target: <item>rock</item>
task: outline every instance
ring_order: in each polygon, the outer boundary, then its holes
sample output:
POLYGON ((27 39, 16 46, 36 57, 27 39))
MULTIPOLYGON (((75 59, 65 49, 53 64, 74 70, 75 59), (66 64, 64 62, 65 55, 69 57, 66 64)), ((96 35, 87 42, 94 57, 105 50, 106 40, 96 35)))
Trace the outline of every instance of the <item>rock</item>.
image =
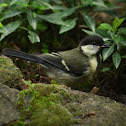
POLYGON ((18 67, 15 66, 10 58, 4 56, 0 56, 0 83, 4 84, 12 88, 13 86, 13 88, 22 89, 22 88, 25 84, 25 82, 23 81, 21 72, 18 67))
POLYGON ((108 98, 88 93, 80 92, 81 91, 71 90, 71 89, 61 85, 53 85, 37 84, 24 91, 21 91, 19 101, 18 107, 20 108, 21 115, 22 117, 20 118, 24 118, 24 123, 28 122, 29 125, 54 126, 85 126, 83 125, 90 126, 112 126, 110 125, 115 126, 113 125, 121 126, 126 125, 126 106, 122 104, 108 98))
POLYGON ((0 125, 13 125, 13 124, 17 125, 44 126, 85 126, 83 125, 90 126, 109 126, 113 125, 122 126, 126 125, 126 106, 120 103, 115 102, 115 101, 108 98, 99 96, 89 93, 82 92, 75 90, 73 90, 65 86, 59 85, 36 84, 32 84, 27 90, 19 91, 15 89, 10 88, 5 85, 0 84, 0 125))
POLYGON ((18 95, 19 91, 15 89, 12 89, 5 85, 0 84, 0 126, 11 122, 19 119, 20 117, 19 110, 18 112, 17 105, 18 95))

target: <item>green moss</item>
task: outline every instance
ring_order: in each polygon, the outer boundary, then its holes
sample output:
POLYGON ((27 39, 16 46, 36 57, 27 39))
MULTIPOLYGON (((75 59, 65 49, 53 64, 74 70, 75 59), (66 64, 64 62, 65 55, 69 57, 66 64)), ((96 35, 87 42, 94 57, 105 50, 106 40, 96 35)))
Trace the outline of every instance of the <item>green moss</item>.
POLYGON ((24 122, 23 121, 19 121, 19 122, 16 123, 18 124, 13 124, 13 126, 24 126, 24 122))
POLYGON ((3 56, 1 56, 0 59, 0 81, 1 83, 6 85, 10 87, 13 87, 18 89, 22 88, 20 87, 26 84, 22 81, 22 79, 21 75, 22 76, 20 71, 19 68, 18 68, 13 64, 12 60, 7 57, 3 56))
POLYGON ((34 125, 49 126, 69 126, 71 122, 72 118, 72 117, 71 113, 68 112, 66 108, 65 108, 60 105, 56 104, 53 104, 49 106, 48 109, 44 109, 42 106, 38 109, 34 115, 33 117, 32 115, 32 119, 34 119, 33 125, 34 123, 34 125))
POLYGON ((43 84, 37 84, 39 85, 30 86, 30 88, 26 90, 21 91, 18 103, 18 107, 21 113, 21 120, 24 121, 28 119, 32 120, 30 125, 34 125, 49 126, 68 126, 71 124, 72 120, 72 115, 66 108, 62 106, 64 97, 65 98, 73 98, 69 95, 68 95, 67 91, 63 90, 59 88, 55 85, 48 85, 50 86, 43 84))

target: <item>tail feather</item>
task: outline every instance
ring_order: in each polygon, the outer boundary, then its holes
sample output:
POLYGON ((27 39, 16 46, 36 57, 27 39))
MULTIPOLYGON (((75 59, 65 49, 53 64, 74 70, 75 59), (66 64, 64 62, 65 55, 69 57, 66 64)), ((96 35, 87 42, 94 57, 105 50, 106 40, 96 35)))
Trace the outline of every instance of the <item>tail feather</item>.
POLYGON ((10 56, 19 58, 23 59, 37 63, 39 63, 44 64, 45 62, 46 61, 42 58, 40 58, 36 56, 20 51, 11 49, 4 49, 2 53, 2 55, 6 56, 10 56))

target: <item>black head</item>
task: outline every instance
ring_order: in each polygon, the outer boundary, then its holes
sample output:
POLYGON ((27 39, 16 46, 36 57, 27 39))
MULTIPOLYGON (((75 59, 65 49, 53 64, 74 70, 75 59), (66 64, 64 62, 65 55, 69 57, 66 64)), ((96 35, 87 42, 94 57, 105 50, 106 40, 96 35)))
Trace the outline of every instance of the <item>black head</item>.
POLYGON ((102 49, 109 46, 105 45, 105 44, 102 38, 98 36, 94 35, 92 35, 87 37, 81 42, 83 43, 80 43, 79 48, 82 53, 87 56, 91 56, 96 55, 100 53, 101 53, 102 49))
POLYGON ((89 35, 91 36, 85 37, 85 38, 80 44, 79 46, 90 45, 94 45, 103 46, 105 44, 102 38, 98 36, 94 35, 89 35))

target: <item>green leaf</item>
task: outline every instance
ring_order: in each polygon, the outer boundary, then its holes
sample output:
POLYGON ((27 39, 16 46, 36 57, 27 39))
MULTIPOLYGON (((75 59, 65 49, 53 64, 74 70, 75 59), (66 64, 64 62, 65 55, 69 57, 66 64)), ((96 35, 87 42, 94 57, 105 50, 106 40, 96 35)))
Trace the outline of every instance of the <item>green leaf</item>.
POLYGON ((1 3, 3 4, 0 4, 0 8, 3 7, 5 7, 9 5, 5 3, 1 3))
POLYGON ((30 7, 30 6, 27 0, 23 1, 19 0, 21 1, 18 1, 17 6, 18 4, 21 8, 24 7, 22 8, 26 8, 30 7))
POLYGON ((101 35, 95 32, 94 32, 84 29, 81 30, 83 31, 89 35, 97 35, 101 37, 103 37, 101 35))
POLYGON ((65 6, 55 5, 51 8, 53 8, 53 10, 59 10, 57 11, 62 10, 66 10, 67 8, 65 6))
MULTIPOLYGON (((107 30, 101 29, 96 29, 96 33, 97 33, 104 37, 105 38, 111 39, 110 35, 105 31, 107 30)), ((109 31, 110 31, 110 30, 109 29, 109 31)))
POLYGON ((0 28, 3 28, 3 25, 0 21, 0 28))
POLYGON ((126 55, 123 56, 121 57, 126 59, 126 55))
POLYGON ((102 72, 106 72, 110 70, 110 68, 106 67, 105 67, 100 71, 102 72))
POLYGON ((70 30, 74 28, 76 24, 76 20, 78 19, 74 18, 76 19, 70 19, 65 21, 65 25, 62 25, 60 30, 59 33, 60 34, 70 30))
POLYGON ((114 34, 114 32, 110 30, 109 31, 108 29, 107 34, 109 34, 111 39, 113 38, 114 34))
POLYGON ((38 42, 40 42, 40 40, 39 36, 35 33, 31 31, 28 31, 29 34, 28 37, 32 44, 38 42))
POLYGON ((54 24, 61 25, 65 25, 64 21, 62 19, 58 18, 54 17, 56 16, 50 15, 38 15, 39 18, 54 24))
POLYGON ((126 41, 126 35, 121 35, 123 41, 126 41))
POLYGON ((57 2, 57 0, 53 0, 53 2, 55 2, 57 4, 63 4, 62 0, 58 0, 57 2))
POLYGON ((88 27, 94 32, 95 32, 95 25, 96 27, 95 22, 93 19, 93 18, 90 17, 84 14, 83 13, 83 18, 88 27))
POLYGON ((120 43, 122 46, 126 46, 126 41, 120 41, 120 43))
POLYGON ((126 27, 121 27, 123 28, 119 28, 118 31, 119 34, 123 34, 126 35, 126 27))
POLYGON ((4 16, 0 18, 0 21, 2 21, 8 18, 10 18, 18 15, 22 13, 23 12, 17 11, 7 10, 6 12, 5 10, 4 16))
POLYGON ((93 4, 93 0, 89 0, 85 1, 88 2, 86 3, 92 6, 93 4))
POLYGON ((65 10, 61 12, 57 12, 59 13, 59 18, 64 18, 69 16, 75 12, 77 8, 78 7, 72 7, 74 8, 70 8, 65 10))
POLYGON ((48 48, 48 45, 46 43, 42 43, 42 48, 48 48))
POLYGON ((115 44, 114 43, 111 47, 107 48, 104 49, 102 53, 103 57, 103 61, 104 61, 113 53, 115 44))
POLYGON ((66 9, 66 7, 58 5, 53 5, 53 7, 50 3, 49 5, 49 2, 44 1, 40 0, 37 0, 36 3, 37 3, 42 6, 41 7, 44 5, 46 8, 46 9, 57 10, 62 10, 66 9))
POLYGON ((33 15, 31 10, 29 10, 27 14, 27 18, 30 25, 31 25, 34 30, 36 30, 37 22, 37 20, 33 18, 33 15))
POLYGON ((8 24, 4 26, 4 32, 5 33, 1 34, 0 40, 1 40, 11 33, 13 32, 20 26, 21 22, 20 20, 16 21, 15 21, 8 24))
POLYGON ((20 1, 18 0, 13 0, 10 2, 10 6, 11 6, 17 3, 18 2, 20 1))
POLYGON ((101 29, 105 29, 113 31, 113 29, 111 25, 107 23, 101 23, 103 24, 99 24, 101 25, 97 28, 101 29))
POLYGON ((108 9, 108 8, 105 3, 101 0, 96 0, 98 1, 93 1, 93 5, 95 5, 99 7, 100 8, 104 8, 108 9))
POLYGON ((52 17, 56 19, 54 20, 58 19, 56 18, 61 19, 69 16, 74 13, 77 8, 78 7, 74 7, 72 8, 66 9, 60 12, 53 13, 48 15, 38 15, 41 16, 52 17))
POLYGON ((114 32, 116 32, 118 28, 122 23, 125 19, 126 18, 121 18, 119 21, 116 17, 115 20, 113 22, 113 26, 114 32))
POLYGON ((30 7, 32 7, 32 11, 33 9, 37 9, 43 11, 41 10, 46 10, 47 6, 46 8, 43 4, 42 6, 39 2, 36 1, 38 0, 31 2, 30 7))
POLYGON ((116 32, 117 26, 118 21, 116 17, 113 22, 113 26, 114 32, 116 32))
POLYGON ((53 10, 52 4, 51 6, 48 2, 40 0, 36 0, 47 7, 52 10, 53 10))
POLYGON ((47 15, 38 15, 39 18, 47 21, 54 24, 61 25, 66 25, 62 19, 63 18, 64 18, 70 15, 74 12, 76 8, 74 8, 76 7, 65 10, 61 12, 59 12, 47 15))
POLYGON ((63 4, 62 0, 53 0, 53 2, 55 2, 57 4, 63 4))
POLYGON ((113 39, 116 45, 121 41, 121 36, 116 34, 113 36, 113 39))
POLYGON ((112 58, 114 65, 116 68, 116 70, 119 66, 121 62, 121 57, 119 52, 115 52, 112 56, 112 58))
POLYGON ((49 50, 47 49, 41 49, 42 53, 49 53, 49 50))
POLYGON ((126 55, 124 56, 121 57, 125 59, 126 59, 126 55))
POLYGON ((126 18, 122 18, 118 21, 117 26, 118 27, 119 27, 125 19, 126 18))
POLYGON ((0 28, 0 33, 4 33, 4 28, 0 28))

